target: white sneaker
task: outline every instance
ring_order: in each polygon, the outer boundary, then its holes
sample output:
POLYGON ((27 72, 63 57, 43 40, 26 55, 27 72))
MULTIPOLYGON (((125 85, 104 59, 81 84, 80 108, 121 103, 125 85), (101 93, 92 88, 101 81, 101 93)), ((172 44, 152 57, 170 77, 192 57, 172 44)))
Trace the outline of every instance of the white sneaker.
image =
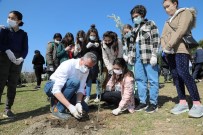
POLYGON ((86 101, 87 105, 90 99, 89 95, 88 97, 87 95, 84 101, 85 103, 86 101))
POLYGON ((94 100, 94 102, 97 102, 95 103, 100 102, 100 100, 97 96, 94 100))
POLYGON ((188 114, 190 117, 199 118, 203 116, 203 105, 194 105, 194 103, 188 114))

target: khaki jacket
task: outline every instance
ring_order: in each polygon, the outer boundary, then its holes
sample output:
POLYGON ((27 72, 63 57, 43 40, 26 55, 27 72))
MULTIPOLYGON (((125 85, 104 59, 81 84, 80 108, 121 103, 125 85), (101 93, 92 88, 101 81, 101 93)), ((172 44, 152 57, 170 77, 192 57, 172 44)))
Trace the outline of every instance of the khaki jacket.
POLYGON ((161 42, 162 48, 166 48, 168 47, 173 48, 175 53, 182 53, 189 54, 189 50, 186 48, 182 38, 185 34, 190 33, 191 29, 195 26, 196 18, 196 12, 194 9, 190 8, 182 8, 178 10, 177 11, 173 17, 172 17, 168 20, 166 22, 164 26, 161 38, 161 42))

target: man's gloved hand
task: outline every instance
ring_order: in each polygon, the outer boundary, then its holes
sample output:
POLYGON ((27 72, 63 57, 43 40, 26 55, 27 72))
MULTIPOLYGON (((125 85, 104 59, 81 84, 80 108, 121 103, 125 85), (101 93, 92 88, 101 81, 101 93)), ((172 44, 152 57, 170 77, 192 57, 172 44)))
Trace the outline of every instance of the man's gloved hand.
POLYGON ((92 47, 94 44, 90 42, 85 46, 88 48, 92 47))
POLYGON ((150 60, 150 64, 153 66, 155 66, 157 63, 157 58, 156 54, 152 54, 152 56, 150 60))
POLYGON ((76 108, 76 107, 71 104, 70 104, 68 108, 71 113, 75 118, 79 119, 83 116, 79 114, 76 108))
POLYGON ((80 114, 81 116, 83 112, 83 111, 81 103, 77 103, 76 105, 76 109, 80 114))
POLYGON ((16 59, 16 58, 13 52, 9 49, 5 51, 8 57, 11 61, 11 62, 15 63, 16 59))
POLYGON ((123 55, 123 59, 127 62, 128 62, 128 55, 127 57, 124 53, 123 55))
POLYGON ((23 61, 24 60, 21 56, 20 58, 16 59, 15 63, 16 65, 20 65, 23 61))
POLYGON ((119 108, 115 109, 111 112, 115 115, 119 115, 118 114, 122 113, 121 109, 119 108))

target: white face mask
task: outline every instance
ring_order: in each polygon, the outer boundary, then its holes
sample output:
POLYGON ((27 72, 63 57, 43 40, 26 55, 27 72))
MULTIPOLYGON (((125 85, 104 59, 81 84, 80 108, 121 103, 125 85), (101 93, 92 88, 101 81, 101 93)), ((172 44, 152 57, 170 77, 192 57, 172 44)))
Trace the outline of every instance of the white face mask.
POLYGON ((62 41, 59 41, 55 39, 55 41, 54 42, 58 44, 62 41))
POLYGON ((117 70, 115 69, 113 70, 116 75, 121 75, 123 73, 122 70, 117 70))
POLYGON ((130 31, 123 36, 126 38, 128 38, 132 36, 132 35, 131 31, 130 31))
POLYGON ((84 41, 83 38, 79 38, 79 41, 83 42, 84 41))
POLYGON ((17 22, 13 20, 7 19, 7 22, 9 26, 13 27, 17 26, 17 22))
POLYGON ((83 66, 80 66, 79 70, 83 73, 84 73, 84 74, 88 72, 89 70, 85 65, 81 65, 83 66))
POLYGON ((89 36, 90 40, 94 41, 96 37, 94 36, 90 36, 90 38, 89 36))

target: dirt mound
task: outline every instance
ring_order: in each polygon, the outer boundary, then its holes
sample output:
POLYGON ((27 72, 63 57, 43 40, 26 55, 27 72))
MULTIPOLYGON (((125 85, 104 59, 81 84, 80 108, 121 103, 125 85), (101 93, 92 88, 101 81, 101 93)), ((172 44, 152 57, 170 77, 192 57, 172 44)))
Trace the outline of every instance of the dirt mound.
POLYGON ((107 119, 113 116, 109 113, 99 113, 99 117, 97 119, 97 113, 98 112, 94 111, 87 114, 85 114, 82 119, 78 120, 73 117, 71 117, 67 120, 61 120, 54 118, 52 117, 54 116, 49 115, 42 120, 38 121, 40 122, 33 123, 30 127, 23 131, 20 135, 30 135, 28 134, 35 135, 40 135, 38 134, 45 135, 56 135, 54 134, 61 135, 67 134, 70 135, 74 135, 76 134, 81 135, 79 134, 85 135, 98 134, 98 130, 100 135, 101 134, 103 129, 104 129, 108 126, 104 124, 107 119))

